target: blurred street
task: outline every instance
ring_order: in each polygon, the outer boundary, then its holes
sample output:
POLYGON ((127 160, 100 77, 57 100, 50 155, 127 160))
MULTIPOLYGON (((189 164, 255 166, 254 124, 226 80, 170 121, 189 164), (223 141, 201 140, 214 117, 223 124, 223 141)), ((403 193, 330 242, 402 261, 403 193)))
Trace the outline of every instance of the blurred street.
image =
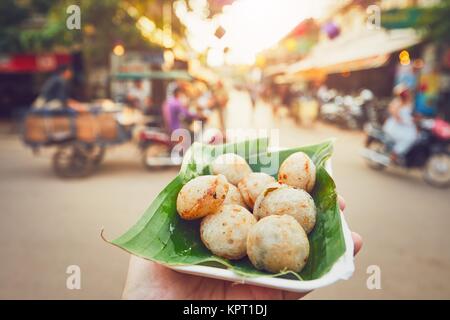
MULTIPOLYGON (((127 270, 128 254, 104 242, 99 235, 104 226, 106 238, 111 239, 119 235, 134 223, 158 193, 176 174, 176 169, 148 172, 141 165, 139 151, 134 145, 128 144, 109 149, 105 160, 96 174, 84 179, 64 180, 56 177, 50 169, 51 154, 49 149, 34 157, 23 145, 18 136, 6 133, 3 129, 0 138, 0 200, 2 207, 0 218, 0 251, 2 255, 2 266, 0 270, 0 299, 14 298, 39 299, 120 298, 127 270), (78 264, 81 268, 81 290, 66 290, 66 267, 78 264)), ((377 172, 368 168, 359 154, 365 138, 363 132, 345 131, 319 123, 310 128, 300 127, 280 111, 280 119, 274 119, 272 112, 263 102, 258 102, 253 115, 249 95, 241 91, 231 91, 227 116, 228 128, 279 128, 283 146, 288 147, 314 143, 333 137, 337 138, 333 162, 334 176, 339 192, 347 201, 346 218, 351 228, 361 234, 364 240, 363 251, 356 257, 356 271, 353 278, 312 293, 308 298, 325 299, 331 298, 346 299, 391 299, 450 298, 450 293, 450 258, 448 228, 450 221, 450 202, 449 191, 432 188, 423 182, 419 174, 398 169, 377 172), (381 290, 367 290, 367 267, 375 264, 381 268, 381 290)))

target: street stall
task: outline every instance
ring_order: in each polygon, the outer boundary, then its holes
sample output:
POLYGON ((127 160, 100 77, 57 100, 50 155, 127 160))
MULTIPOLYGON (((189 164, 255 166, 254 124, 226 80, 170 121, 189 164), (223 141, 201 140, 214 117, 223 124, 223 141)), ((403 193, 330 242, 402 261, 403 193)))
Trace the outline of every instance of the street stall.
POLYGON ((112 74, 111 81, 112 86, 135 80, 148 81, 152 87, 159 87, 158 94, 164 96, 157 100, 152 100, 152 104, 147 112, 144 113, 140 122, 135 125, 133 132, 133 140, 138 142, 140 148, 142 153, 142 161, 145 167, 151 169, 167 166, 179 165, 182 159, 171 155, 171 151, 177 141, 172 141, 170 134, 163 118, 163 103, 169 96, 173 94, 173 90, 178 86, 184 87, 194 79, 186 70, 172 70, 170 71, 127 72, 112 74))
POLYGON ((355 71, 379 68, 387 63, 391 54, 400 50, 414 46, 420 42, 420 38, 414 30, 410 29, 390 30, 391 31, 379 30, 364 30, 340 37, 332 41, 318 44, 305 59, 293 64, 287 68, 286 74, 298 74, 316 72, 321 72, 327 74, 332 74, 347 73, 355 71))
MULTIPOLYGON (((143 155, 144 164, 148 167, 154 167, 147 161, 149 156, 155 157, 154 147, 166 146, 165 150, 167 154, 170 143, 170 137, 164 131, 163 121, 160 116, 162 105, 157 106, 159 117, 151 114, 144 115, 141 111, 130 107, 120 102, 113 102, 107 99, 86 104, 86 111, 78 112, 68 108, 53 110, 43 107, 39 109, 31 110, 24 119, 23 142, 37 152, 41 147, 56 147, 52 162, 54 171, 60 177, 79 177, 91 174, 101 162, 107 148, 114 145, 132 141, 134 136, 143 155), (153 128, 149 128, 148 124, 153 124, 153 128)), ((139 79, 171 81, 192 79, 186 71, 155 71, 146 73, 120 73, 112 75, 111 82, 139 79)))
MULTIPOLYGON (((172 142, 165 128, 161 115, 162 104, 151 107, 158 112, 145 114, 120 102, 113 102, 109 100, 96 101, 86 105, 86 111, 78 112, 68 108, 56 110, 50 110, 44 107, 29 112, 25 118, 23 136, 24 143, 35 151, 43 147, 56 147, 52 162, 54 171, 59 177, 78 177, 90 175, 101 162, 108 147, 130 141, 136 142, 141 152, 144 165, 148 168, 152 168, 168 165, 177 165, 170 156, 172 142)), ((191 76, 185 71, 152 71, 143 73, 134 72, 113 74, 111 78, 112 83, 139 79, 150 81, 162 81, 166 90, 169 82, 192 80, 191 76)))
POLYGON ((362 128, 369 117, 374 118, 383 118, 379 115, 369 116, 368 106, 372 107, 376 102, 369 104, 362 93, 370 91, 373 96, 378 97, 380 101, 384 101, 384 97, 390 97, 395 83, 395 68, 398 63, 395 53, 418 44, 421 40, 415 31, 411 29, 388 30, 376 30, 362 29, 341 36, 333 40, 318 44, 306 58, 287 67, 285 75, 277 76, 283 80, 299 81, 299 79, 312 83, 317 82, 323 85, 319 87, 328 87, 335 90, 333 101, 321 101, 320 112, 322 119, 326 118, 345 128, 355 129, 362 128))
POLYGON ((23 140, 26 145, 36 152, 43 147, 55 147, 57 151, 53 153, 52 164, 54 172, 61 177, 79 177, 89 175, 101 162, 108 146, 122 143, 130 139, 130 132, 128 126, 121 124, 118 120, 119 110, 104 110, 100 104, 92 104, 87 112, 77 112, 70 109, 53 110, 41 109, 31 110, 26 116, 24 121, 23 140))
POLYGON ((56 69, 62 65, 73 65, 75 73, 75 84, 79 84, 79 80, 78 75, 80 71, 79 66, 75 63, 78 58, 77 53, 65 53, 49 52, 40 54, 30 53, 12 53, 10 54, 1 52, 0 57, 0 117, 11 118, 16 121, 22 118, 37 95, 45 77, 56 69))

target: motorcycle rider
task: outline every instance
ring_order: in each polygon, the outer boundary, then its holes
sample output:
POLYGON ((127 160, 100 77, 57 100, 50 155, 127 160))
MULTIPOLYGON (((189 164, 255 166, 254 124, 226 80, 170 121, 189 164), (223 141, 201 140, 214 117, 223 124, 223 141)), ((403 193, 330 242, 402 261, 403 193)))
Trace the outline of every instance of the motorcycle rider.
POLYGON ((199 116, 196 114, 189 111, 186 105, 186 101, 187 99, 182 88, 178 87, 174 89, 173 96, 168 97, 167 101, 163 104, 163 113, 164 119, 170 133, 178 129, 182 128, 181 123, 181 117, 183 116, 186 118, 193 120, 204 120, 204 118, 199 116))
POLYGON ((389 114, 390 114, 383 127, 383 131, 395 142, 392 150, 391 159, 394 162, 398 162, 409 150, 416 140, 418 132, 413 118, 413 112, 412 97, 409 88, 401 84, 394 87, 394 92, 396 96, 389 105, 389 114))

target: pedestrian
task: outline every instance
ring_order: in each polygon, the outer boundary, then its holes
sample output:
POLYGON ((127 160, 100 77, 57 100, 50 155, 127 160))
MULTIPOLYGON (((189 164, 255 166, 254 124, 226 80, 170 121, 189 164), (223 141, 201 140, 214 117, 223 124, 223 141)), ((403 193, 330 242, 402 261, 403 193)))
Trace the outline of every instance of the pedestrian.
POLYGON ((214 93, 215 108, 216 108, 218 112, 219 122, 220 127, 219 129, 222 133, 225 131, 226 125, 225 112, 229 99, 229 97, 225 87, 222 81, 218 81, 215 88, 214 93))
POLYGON ((258 88, 257 84, 249 84, 248 87, 248 91, 250 98, 253 111, 254 111, 259 95, 258 88))
POLYGON ((142 112, 147 113, 150 106, 150 101, 149 94, 148 90, 145 89, 143 83, 141 79, 136 79, 133 83, 132 87, 129 90, 127 96, 127 101, 135 108, 142 111, 142 112))

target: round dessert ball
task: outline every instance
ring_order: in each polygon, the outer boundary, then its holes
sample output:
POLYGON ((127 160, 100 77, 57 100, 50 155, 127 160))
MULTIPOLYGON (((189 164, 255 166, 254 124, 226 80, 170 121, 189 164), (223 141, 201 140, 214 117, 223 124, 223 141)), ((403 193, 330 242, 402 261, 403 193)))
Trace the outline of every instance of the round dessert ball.
POLYGON ((227 179, 231 183, 235 185, 242 179, 247 175, 252 172, 250 167, 244 158, 236 154, 232 153, 228 153, 218 156, 211 164, 211 170, 213 174, 223 174, 227 179))
POLYGON ((285 185, 267 187, 258 197, 255 203, 253 213, 257 219, 260 219, 272 215, 281 215, 286 214, 291 216, 296 219, 298 223, 302 226, 306 233, 310 233, 314 227, 316 220, 316 208, 313 198, 305 191, 301 189, 296 189, 286 185, 285 185))
POLYGON ((201 239, 207 248, 216 255, 222 257, 229 259, 239 259, 245 256, 247 251, 246 248, 248 231, 256 223, 256 219, 254 217, 248 210, 241 206, 232 204, 233 205, 224 205, 216 213, 208 215, 202 220, 200 228, 201 239))
POLYGON ((223 203, 223 205, 228 204, 236 204, 246 208, 246 205, 242 197, 242 196, 237 187, 230 183, 228 183, 228 191, 225 199, 223 203))
POLYGON ((300 272, 305 265, 309 255, 309 242, 306 233, 297 221, 291 215, 271 215, 260 220, 249 230, 247 241, 247 253, 250 260, 257 269, 262 269, 274 273, 288 270, 296 272, 300 272))
POLYGON ((276 183, 276 180, 271 176, 265 173, 259 172, 252 172, 245 177, 238 183, 238 187, 241 194, 245 202, 249 208, 253 208, 256 199, 259 195, 267 186, 271 184, 276 183))
POLYGON ((302 152, 297 152, 292 154, 281 164, 278 175, 278 181, 289 185, 293 187, 303 189, 309 192, 311 192, 315 184, 316 176, 316 168, 314 164, 310 158, 306 154, 302 152))
POLYGON ((177 210, 182 219, 191 220, 203 217, 218 210, 225 200, 228 190, 229 184, 223 175, 219 175, 215 176, 211 175, 206 175, 204 176, 200 176, 191 180, 182 187, 177 198, 177 210))

